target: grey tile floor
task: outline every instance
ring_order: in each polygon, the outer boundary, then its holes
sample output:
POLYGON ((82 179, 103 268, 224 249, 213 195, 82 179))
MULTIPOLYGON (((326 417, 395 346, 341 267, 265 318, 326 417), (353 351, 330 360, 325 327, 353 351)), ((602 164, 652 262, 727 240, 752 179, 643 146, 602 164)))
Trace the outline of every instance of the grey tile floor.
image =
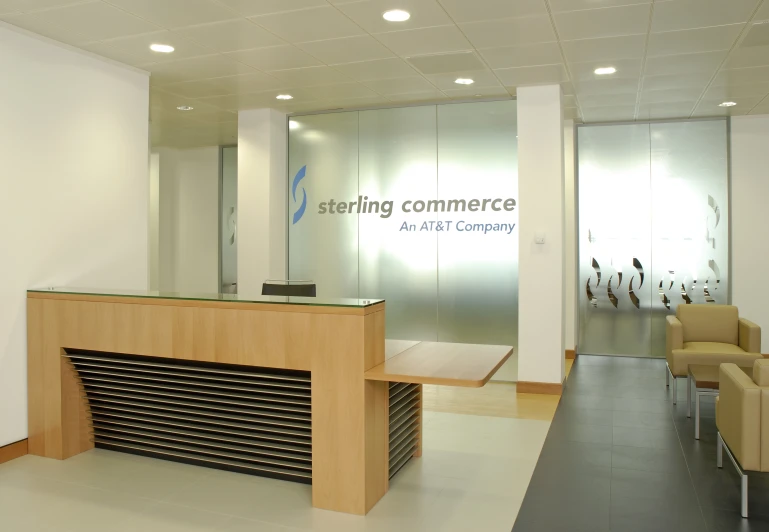
POLYGON ((740 488, 738 476, 726 458, 723 470, 716 469, 716 430, 713 398, 703 398, 700 441, 694 440, 694 421, 686 417, 686 388, 684 379, 679 381, 677 406, 672 405, 672 391, 664 386, 665 365, 663 360, 616 357, 579 356, 574 365, 514 526, 513 532, 668 532, 708 531, 713 532, 769 531, 769 474, 750 475, 749 519, 742 519, 739 513, 740 488))

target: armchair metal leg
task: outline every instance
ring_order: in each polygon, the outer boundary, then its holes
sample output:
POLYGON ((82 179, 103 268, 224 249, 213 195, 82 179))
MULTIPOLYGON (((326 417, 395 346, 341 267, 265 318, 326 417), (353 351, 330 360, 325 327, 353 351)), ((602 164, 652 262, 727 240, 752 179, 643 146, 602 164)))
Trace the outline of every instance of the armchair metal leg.
POLYGON ((673 379, 673 389, 672 387, 673 393, 673 405, 677 405, 677 380, 674 376, 673 379))
POLYGON ((723 468, 723 441, 721 437, 720 432, 718 432, 717 439, 717 468, 723 468))
POLYGON ((748 475, 743 473, 741 480, 741 514, 743 518, 748 518, 748 475))
POLYGON ((741 482, 741 515, 744 519, 748 517, 748 474, 743 470, 734 457, 731 451, 724 441, 719 431, 717 437, 717 465, 719 468, 723 466, 722 456, 724 449, 740 476, 741 482))
POLYGON ((665 371, 666 377, 666 387, 668 387, 669 389, 670 381, 670 373, 669 368, 666 367, 666 373, 665 371))

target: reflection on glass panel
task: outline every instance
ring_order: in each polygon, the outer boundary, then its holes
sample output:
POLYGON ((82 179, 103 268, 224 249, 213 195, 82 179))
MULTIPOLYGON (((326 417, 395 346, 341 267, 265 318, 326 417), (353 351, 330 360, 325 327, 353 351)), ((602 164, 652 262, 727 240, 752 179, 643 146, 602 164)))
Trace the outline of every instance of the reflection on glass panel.
MULTIPOLYGON (((518 275, 518 250, 517 209, 496 211, 490 208, 481 212, 442 212, 440 219, 453 222, 453 230, 438 233, 438 340, 448 342, 481 343, 517 345, 518 275), (475 224, 507 224, 511 229, 497 232, 479 233, 457 230, 460 222, 475 224)), ((518 186, 517 167, 516 106, 513 100, 438 106, 438 152, 439 198, 446 201, 459 198, 496 199, 517 198, 518 186)))
POLYGON ((402 231, 403 223, 419 230, 425 220, 437 220, 437 214, 405 212, 402 208, 405 201, 434 200, 437 196, 436 130, 436 110, 434 106, 364 111, 359 113, 360 171, 360 195, 363 201, 392 201, 392 215, 371 213, 359 215, 360 231, 360 297, 385 297, 387 306, 386 331, 388 338, 404 340, 437 340, 437 233, 430 231, 402 231))
POLYGON ((223 147, 222 152, 222 169, 220 223, 221 263, 220 267, 221 275, 221 293, 237 293, 237 169, 237 147, 223 147))
POLYGON ((358 195, 358 113, 350 112, 296 117, 292 117, 289 129, 288 223, 289 229, 289 277, 293 280, 310 280, 317 283, 317 297, 358 297, 358 221, 356 215, 321 213, 319 206, 330 201, 355 201, 358 195))
POLYGON ((579 195, 579 279, 578 292, 580 315, 579 351, 583 353, 648 356, 651 330, 651 282, 648 278, 651 269, 649 127, 648 124, 578 127, 579 195))
POLYGON ((665 353, 665 317, 675 312, 677 305, 693 303, 726 303, 728 299, 728 182, 726 121, 718 120, 583 127, 578 128, 579 158, 580 332, 579 346, 582 353, 635 355, 662 357, 665 353))
POLYGON ((728 188, 727 133, 725 120, 651 124, 652 249, 654 294, 652 305, 654 318, 652 332, 652 353, 657 357, 665 353, 665 315, 674 312, 678 304, 699 303, 713 303, 726 304, 728 299, 728 188))

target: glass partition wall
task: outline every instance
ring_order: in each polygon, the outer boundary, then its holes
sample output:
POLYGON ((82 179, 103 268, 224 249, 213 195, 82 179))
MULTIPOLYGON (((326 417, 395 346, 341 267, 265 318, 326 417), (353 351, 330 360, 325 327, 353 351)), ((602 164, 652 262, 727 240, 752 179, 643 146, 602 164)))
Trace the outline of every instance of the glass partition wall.
POLYGON ((579 331, 578 348, 580 353, 665 357, 665 317, 674 313, 678 304, 701 303, 728 303, 729 223, 727 124, 725 119, 674 122, 590 125, 578 126, 579 266, 579 331))
POLYGON ((345 112, 291 117, 289 128, 289 278, 315 281, 319 296, 382 298, 387 300, 387 337, 391 339, 482 343, 512 345, 517 344, 517 171, 516 106, 514 101, 496 101, 345 112))

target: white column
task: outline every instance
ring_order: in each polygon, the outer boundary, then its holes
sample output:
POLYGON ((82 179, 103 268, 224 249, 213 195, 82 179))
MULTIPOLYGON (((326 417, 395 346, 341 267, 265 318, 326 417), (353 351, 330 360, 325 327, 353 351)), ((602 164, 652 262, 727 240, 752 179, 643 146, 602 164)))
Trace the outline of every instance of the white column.
POLYGON ((559 84, 533 87, 520 87, 517 91, 518 115, 519 191, 519 307, 518 376, 519 382, 530 382, 562 384, 564 376, 564 319, 565 299, 564 266, 564 174, 562 93, 559 84))
POLYGON ((564 120, 564 251, 565 307, 564 311, 565 317, 564 327, 565 333, 565 350, 574 350, 577 346, 577 296, 578 276, 577 239, 576 176, 574 145, 574 120, 564 120))
POLYGON ((271 109, 239 111, 238 121, 238 188, 237 227, 238 249, 238 293, 242 295, 260 295, 263 281, 269 279, 287 279, 287 118, 285 114, 271 109))

